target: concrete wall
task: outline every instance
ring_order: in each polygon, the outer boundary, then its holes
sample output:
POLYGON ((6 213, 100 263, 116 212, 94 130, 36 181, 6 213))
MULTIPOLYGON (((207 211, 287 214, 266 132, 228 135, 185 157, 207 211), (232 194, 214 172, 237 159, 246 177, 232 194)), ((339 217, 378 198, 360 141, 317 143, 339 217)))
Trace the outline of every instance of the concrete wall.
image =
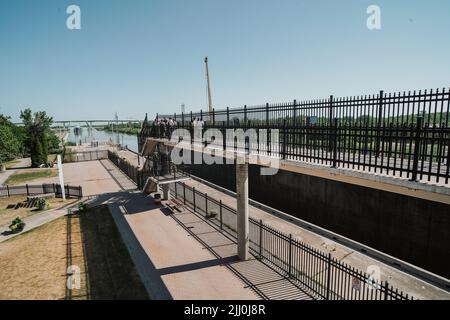
MULTIPOLYGON (((249 194, 252 199, 352 239, 450 279, 450 206, 445 204, 412 197, 301 174, 283 171, 274 176, 261 176, 258 166, 250 165, 249 170, 249 194)), ((187 170, 199 177, 235 192, 235 165, 190 165, 187 170)))

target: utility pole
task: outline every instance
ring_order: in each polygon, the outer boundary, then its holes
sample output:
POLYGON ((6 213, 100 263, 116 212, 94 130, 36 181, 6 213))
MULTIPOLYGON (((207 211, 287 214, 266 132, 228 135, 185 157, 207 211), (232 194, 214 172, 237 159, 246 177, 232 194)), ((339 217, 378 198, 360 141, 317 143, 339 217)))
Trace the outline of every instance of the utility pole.
POLYGON ((205 57, 205 61, 206 73, 207 82, 208 98, 208 107, 210 119, 211 121, 211 116, 213 112, 212 100, 211 96, 211 92, 210 81, 208 63, 208 57, 205 57))

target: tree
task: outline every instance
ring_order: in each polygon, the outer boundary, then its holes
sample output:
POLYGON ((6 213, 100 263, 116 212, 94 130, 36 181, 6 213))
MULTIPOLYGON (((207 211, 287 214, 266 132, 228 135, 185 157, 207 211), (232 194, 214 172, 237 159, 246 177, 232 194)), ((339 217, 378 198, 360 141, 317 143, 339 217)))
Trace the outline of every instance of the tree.
POLYGON ((18 137, 16 133, 15 126, 10 122, 10 118, 0 115, 0 164, 9 161, 13 159, 19 155, 21 151, 21 142, 18 137))
POLYGON ((50 150, 56 150, 60 148, 60 138, 56 135, 54 131, 51 130, 47 135, 48 147, 50 153, 50 150))
POLYGON ((30 152, 32 167, 37 167, 42 164, 47 162, 48 154, 48 138, 50 131, 50 127, 53 121, 52 117, 47 116, 45 111, 33 113, 29 108, 21 112, 20 117, 23 121, 25 133, 25 144, 30 152))

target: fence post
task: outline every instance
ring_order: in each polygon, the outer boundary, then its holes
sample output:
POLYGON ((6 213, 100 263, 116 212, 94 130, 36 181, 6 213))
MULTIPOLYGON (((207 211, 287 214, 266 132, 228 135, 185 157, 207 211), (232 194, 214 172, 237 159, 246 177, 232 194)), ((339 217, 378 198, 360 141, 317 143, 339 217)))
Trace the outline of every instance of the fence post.
POLYGON ((212 112, 212 119, 213 117, 212 121, 214 127, 215 125, 215 110, 213 107, 212 112))
POLYGON ((291 269, 292 263, 292 234, 289 234, 289 256, 288 273, 288 277, 291 278, 292 272, 292 267, 291 269))
POLYGON ((418 116, 417 121, 415 133, 414 148, 414 154, 412 170, 412 176, 411 181, 417 181, 419 156, 420 156, 421 138, 421 134, 423 118, 418 116))
POLYGON ((389 286, 388 281, 385 281, 384 286, 384 300, 388 300, 388 294, 389 286))
POLYGON ((7 193, 8 197, 10 197, 9 185, 6 185, 7 193))
POLYGON ((193 192, 193 207, 195 213, 196 211, 196 202, 195 191, 195 187, 192 188, 193 192))
POLYGON ((185 206, 186 204, 186 186, 184 182, 183 183, 183 202, 185 206))
POLYGON ((287 128, 286 119, 284 119, 283 122, 283 138, 282 155, 282 159, 286 159, 287 137, 287 128))
POLYGON ((69 186, 67 183, 65 190, 67 190, 66 194, 67 192, 67 199, 70 199, 70 191, 69 186))
POLYGON ((177 199, 178 198, 177 189, 177 182, 174 183, 175 191, 175 198, 177 199))
POLYGON ((229 107, 227 107, 227 127, 229 127, 229 107))
POLYGON ((260 229, 259 236, 259 256, 262 261, 263 256, 262 258, 263 237, 263 222, 261 218, 259 224, 260 229))
POLYGON ((296 122, 297 114, 297 102, 298 101, 294 100, 293 105, 293 118, 292 123, 294 128, 296 127, 297 121, 296 122))
POLYGON ((82 198, 83 197, 82 188, 83 187, 79 186, 79 197, 82 198))
POLYGON ((333 154, 333 163, 332 167, 335 168, 337 167, 337 147, 338 129, 338 119, 336 118, 334 119, 333 130, 333 150, 332 148, 333 154))
POLYGON ((331 253, 328 253, 328 268, 327 273, 326 294, 326 300, 330 300, 330 289, 331 271, 331 253))
POLYGON ((27 196, 29 196, 29 188, 27 183, 26 186, 27 196))
POLYGON ((247 107, 248 106, 244 105, 244 125, 246 129, 247 127, 247 107))
MULTIPOLYGON (((222 132, 223 138, 223 150, 224 152, 226 151, 226 131, 225 122, 223 125, 223 134, 222 132)), ((225 153, 223 155, 224 157, 225 155, 225 153)))
POLYGON ((330 99, 329 106, 329 124, 332 125, 333 117, 333 106, 334 96, 332 95, 330 95, 329 101, 330 99))
POLYGON ((266 126, 270 125, 269 124, 269 103, 266 103, 266 126))
MULTIPOLYGON (((329 102, 329 126, 330 130, 333 130, 333 124, 334 126, 333 119, 333 102, 334 98, 333 95, 330 95, 329 102)), ((332 142, 332 135, 330 135, 329 138, 329 152, 331 152, 333 151, 332 142)))
POLYGON ((206 192, 205 194, 205 215, 207 218, 208 214, 208 196, 206 192))
POLYGON ((223 215, 222 200, 220 200, 219 203, 220 220, 220 229, 223 230, 223 215))
POLYGON ((381 130, 383 111, 383 104, 384 92, 385 91, 381 90, 379 96, 379 100, 377 124, 377 137, 376 144, 375 157, 379 158, 380 150, 381 130))

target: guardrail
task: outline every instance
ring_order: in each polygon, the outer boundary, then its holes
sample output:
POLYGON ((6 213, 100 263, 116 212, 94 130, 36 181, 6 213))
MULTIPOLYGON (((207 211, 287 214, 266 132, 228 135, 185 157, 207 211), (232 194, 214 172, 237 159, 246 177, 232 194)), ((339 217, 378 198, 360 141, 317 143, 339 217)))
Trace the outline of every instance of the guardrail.
MULTIPOLYGON (((352 267, 325 253, 311 247, 295 238, 250 217, 249 222, 249 236, 250 250, 256 257, 269 263, 284 273, 291 279, 313 292, 318 298, 330 300, 412 300, 413 297, 395 288, 386 281, 382 281, 365 272, 352 267)), ((237 222, 237 213, 234 209, 191 187, 182 182, 170 184, 171 191, 175 197, 183 199, 183 203, 192 208, 194 212, 201 214, 219 229, 236 238, 237 222)), ((112 152, 108 152, 109 159, 140 187, 149 173, 143 172, 112 152)))
POLYGON ((165 138, 170 139, 175 129, 187 129, 192 139, 195 127, 201 130, 202 138, 207 130, 212 129, 220 133, 219 143, 225 149, 242 149, 249 153, 278 157, 285 160, 296 160, 330 166, 371 172, 406 178, 413 181, 420 180, 449 183, 450 175, 450 90, 446 89, 439 90, 386 94, 382 91, 377 95, 343 98, 333 98, 302 102, 293 102, 261 106, 203 112, 158 116, 158 122, 145 121, 138 139, 141 149, 146 137, 165 138), (228 129, 254 133, 245 137, 245 141, 238 141, 226 134, 228 129), (271 132, 278 132, 277 140, 271 140, 271 132), (171 117, 171 122, 159 121, 171 117))
POLYGON ((66 151, 66 149, 64 149, 62 156, 64 164, 65 163, 76 162, 93 161, 97 160, 106 159, 108 158, 108 150, 100 150, 84 151, 80 152, 72 151, 66 151))
MULTIPOLYGON (((313 248, 289 235, 267 225, 250 217, 249 226, 249 236, 250 250, 257 258, 269 263, 290 278, 311 291, 319 298, 329 300, 412 300, 413 297, 400 291, 392 286, 386 281, 382 281, 365 272, 352 267, 325 253, 313 248)), ((202 215, 219 229, 236 238, 237 222, 235 210, 203 193, 181 182, 171 184, 171 190, 174 196, 182 199, 183 203, 192 208, 194 212, 202 215)))
MULTIPOLYGON (((33 185, 27 185, 13 186, 8 185, 4 186, 0 186, 0 197, 25 196, 31 196, 43 194, 54 193, 56 197, 62 197, 62 187, 58 184, 51 184, 33 185)), ((66 198, 77 198, 79 199, 83 197, 82 186, 75 186, 65 185, 64 187, 66 198)))

